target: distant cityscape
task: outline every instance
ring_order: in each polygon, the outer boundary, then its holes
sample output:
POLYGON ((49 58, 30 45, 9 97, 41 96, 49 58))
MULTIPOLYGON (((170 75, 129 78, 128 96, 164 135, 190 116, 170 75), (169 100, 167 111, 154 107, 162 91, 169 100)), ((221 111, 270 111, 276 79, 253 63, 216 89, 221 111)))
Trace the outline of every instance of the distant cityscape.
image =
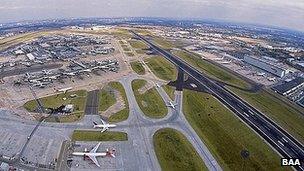
MULTIPOLYGON (((32 21, 18 23, 0 24, 0 40, 12 36, 38 30, 57 28, 70 28, 74 30, 98 30, 117 25, 121 26, 125 26, 155 29, 153 33, 159 36, 176 41, 177 40, 188 41, 183 48, 201 55, 202 57, 225 66, 258 83, 268 86, 272 86, 274 91, 283 95, 303 106, 304 98, 303 86, 304 82, 299 80, 304 77, 304 42, 303 33, 275 28, 270 28, 259 26, 243 26, 234 24, 191 20, 179 20, 156 18, 94 18, 90 19, 68 19, 54 20, 32 21), (139 27, 138 24, 145 24, 139 27), (284 87, 283 91, 280 87, 284 87)), ((88 37, 81 35, 70 35, 68 36, 58 35, 52 36, 43 36, 39 39, 29 43, 16 46, 0 52, 1 56, 16 55, 26 55, 28 59, 24 61, 13 61, 0 64, 0 68, 7 66, 11 67, 18 63, 28 66, 32 64, 45 62, 41 60, 59 59, 64 60, 77 56, 104 54, 111 53, 115 49, 108 45, 107 38, 88 37), (84 48, 89 45, 96 45, 90 49, 84 48)))

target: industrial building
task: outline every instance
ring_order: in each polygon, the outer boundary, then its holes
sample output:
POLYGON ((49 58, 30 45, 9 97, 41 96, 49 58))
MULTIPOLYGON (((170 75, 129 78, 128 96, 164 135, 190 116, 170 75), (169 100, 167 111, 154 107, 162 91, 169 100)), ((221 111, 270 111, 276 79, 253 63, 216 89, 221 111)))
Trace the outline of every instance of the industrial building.
POLYGON ((301 106, 304 107, 304 95, 297 103, 301 106))
POLYGON ((245 62, 258 68, 268 72, 274 75, 282 78, 283 77, 289 72, 289 70, 277 65, 270 61, 260 58, 258 58, 250 56, 244 56, 244 62, 245 62))
POLYGON ((287 96, 291 95, 294 92, 298 90, 299 90, 304 87, 304 78, 300 77, 298 77, 292 80, 279 85, 273 87, 272 89, 282 95, 287 96))

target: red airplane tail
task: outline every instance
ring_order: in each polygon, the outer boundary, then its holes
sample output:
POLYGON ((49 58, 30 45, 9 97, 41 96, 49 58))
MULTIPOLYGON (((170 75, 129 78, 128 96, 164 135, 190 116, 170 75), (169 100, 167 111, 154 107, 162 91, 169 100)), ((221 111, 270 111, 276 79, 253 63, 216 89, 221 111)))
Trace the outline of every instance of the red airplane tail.
POLYGON ((115 149, 110 150, 108 149, 107 148, 106 155, 106 156, 114 158, 116 157, 114 153, 115 153, 115 149))

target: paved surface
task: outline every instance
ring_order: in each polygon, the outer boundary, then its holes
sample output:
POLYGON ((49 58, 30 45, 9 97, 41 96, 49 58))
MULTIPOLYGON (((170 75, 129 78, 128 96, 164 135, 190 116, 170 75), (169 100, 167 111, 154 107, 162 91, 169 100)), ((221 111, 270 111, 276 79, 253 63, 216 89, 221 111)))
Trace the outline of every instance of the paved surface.
MULTIPOLYGON (((135 99, 131 85, 131 80, 139 78, 134 74, 127 77, 123 77, 120 81, 125 88, 129 103, 130 113, 129 118, 125 121, 118 123, 116 128, 110 129, 114 131, 122 131, 128 133, 128 141, 122 142, 102 142, 103 146, 100 147, 99 151, 103 151, 106 147, 115 148, 117 152, 117 160, 103 158, 97 159, 102 165, 102 170, 161 170, 155 154, 153 143, 153 134, 158 130, 162 128, 174 128, 184 134, 202 158, 209 170, 221 170, 219 165, 206 147, 186 120, 181 111, 182 93, 176 92, 175 102, 178 104, 175 110, 170 108, 167 116, 162 119, 151 119, 146 117, 140 109, 135 99)), ((38 129, 24 152, 24 156, 29 160, 35 162, 49 162, 53 159, 58 157, 61 144, 64 140, 68 140, 74 129, 92 129, 92 121, 99 121, 99 115, 86 115, 79 123, 47 123, 43 122, 38 129), (37 140, 44 139, 40 142, 37 140)), ((3 132, 12 132, 16 133, 19 140, 19 149, 26 140, 26 136, 18 136, 23 134, 27 135, 38 122, 20 119, 7 112, 2 111, 4 114, 0 115, 0 127, 5 128, 3 132)), ((72 170, 101 170, 96 166, 87 161, 83 161, 81 157, 74 156, 72 164, 72 170)), ((169 97, 162 88, 156 88, 165 102, 169 101, 169 97)), ((88 143, 82 143, 81 147, 76 150, 82 150, 89 145, 93 146, 98 142, 92 142, 92 144, 88 143)), ((16 151, 7 151, 12 154, 19 150, 16 145, 16 151)), ((64 163, 67 159, 61 159, 64 163)), ((7 146, 11 149, 11 144, 7 146)), ((61 163, 64 168, 66 165, 61 163)))
POLYGON ((4 136, 0 140, 1 143, 0 154, 4 155, 8 157, 15 157, 20 156, 25 162, 21 163, 18 161, 14 162, 14 166, 19 166, 26 169, 31 170, 39 165, 45 167, 49 167, 51 162, 53 162, 55 158, 57 158, 61 144, 63 140, 68 139, 72 131, 71 129, 54 128, 50 125, 47 127, 42 123, 41 127, 37 127, 34 135, 33 133, 30 139, 26 138, 32 133, 33 129, 37 125, 37 121, 31 121, 16 117, 11 112, 0 110, 1 117, 0 122, 0 126, 1 130, 0 134, 4 136), (26 162, 28 166, 22 165, 26 162))
MULTIPOLYGON (((103 142, 98 149, 97 152, 105 152, 107 148, 111 149, 115 148, 116 152, 115 153, 116 157, 115 158, 105 157, 98 157, 96 158, 99 163, 101 166, 101 168, 97 168, 95 164, 87 158, 84 162, 84 158, 82 156, 78 157, 77 156, 73 156, 73 161, 71 165, 71 170, 83 171, 92 170, 110 170, 114 171, 129 170, 125 168, 130 164, 123 162, 130 162, 130 159, 124 159, 129 154, 133 154, 128 152, 131 150, 124 148, 127 146, 129 146, 129 142, 125 141, 127 142, 103 142)), ((98 143, 95 142, 76 142, 77 146, 75 147, 74 151, 83 151, 86 147, 89 151, 90 150, 98 143)))
POLYGON ((95 90, 88 92, 88 93, 85 109, 85 115, 98 115, 99 99, 99 90, 95 90))
MULTIPOLYGON (((177 57, 162 49, 153 44, 144 38, 138 35, 140 38, 161 54, 167 59, 173 63, 178 66, 186 73, 198 81, 200 85, 208 89, 214 96, 235 113, 235 115, 239 118, 254 130, 262 137, 285 158, 295 158, 304 159, 304 146, 288 133, 266 116, 243 100, 232 93, 226 89, 222 86, 217 84, 202 73, 197 70, 177 57)), ((299 170, 304 170, 304 166, 300 166, 295 168, 299 170)))
POLYGON ((43 65, 36 64, 30 67, 13 68, 13 69, 2 71, 0 73, 0 78, 2 78, 12 76, 24 74, 28 72, 28 73, 40 71, 44 69, 52 69, 59 68, 63 66, 62 64, 55 63, 52 63, 43 65))
MULTIPOLYGON (((103 142, 99 150, 102 151, 108 147, 117 149, 117 159, 99 158, 98 160, 102 166, 102 170, 161 170, 160 166, 156 157, 153 144, 153 134, 158 130, 162 128, 173 128, 184 134, 203 160, 209 170, 222 170, 218 163, 204 144, 186 120, 182 112, 182 92, 178 91, 175 92, 175 103, 177 103, 176 109, 170 109, 166 117, 162 119, 151 119, 146 117, 140 109, 135 99, 131 84, 131 80, 139 78, 136 74, 129 74, 128 76, 120 78, 120 82, 124 85, 129 103, 130 115, 127 120, 117 124, 118 126, 112 129, 114 131, 122 131, 128 133, 128 141, 122 142, 103 142)), ((92 129, 92 121, 99 121, 99 116, 94 114, 98 113, 98 107, 96 111, 96 104, 98 104, 98 99, 96 91, 92 91, 89 95, 86 112, 87 115, 79 122, 75 123, 48 123, 42 122, 29 141, 27 139, 27 135, 29 135, 37 123, 36 121, 32 121, 21 119, 9 112, 5 111, 0 111, 0 133, 3 137, 0 138, 0 153, 9 156, 13 156, 21 150, 24 144, 29 143, 23 151, 22 156, 32 163, 37 163, 46 165, 53 161, 57 157, 60 152, 60 146, 64 140, 69 140, 74 129, 92 129)), ((286 135, 288 142, 282 140, 282 135, 285 135, 279 128, 257 111, 241 100, 228 92, 219 85, 214 83, 196 70, 176 59, 181 65, 181 69, 189 75, 193 76, 197 84, 215 95, 224 104, 237 114, 236 115, 259 133, 263 137, 267 140, 272 140, 268 142, 275 147, 279 147, 278 152, 289 152, 286 154, 302 154, 302 149, 292 150, 299 145, 286 135), (284 146, 279 146, 281 142, 284 146)), ((72 170, 101 170, 96 166, 87 161, 83 161, 81 157, 73 157, 72 170)), ((162 88, 156 88, 165 102, 169 101, 169 97, 162 88)), ((87 143, 79 142, 81 146, 76 150, 82 150, 86 147, 93 147, 97 142, 87 143)), ((35 170, 31 166, 27 166, 27 170, 35 170)), ((162 53, 167 56, 168 54, 164 52, 162 53)), ((61 167, 66 165, 61 163, 61 167)), ((63 158, 63 162, 67 161, 63 158)))
MULTIPOLYGON (((176 129, 183 133, 194 147, 202 158, 209 170, 221 170, 221 169, 217 162, 189 124, 182 113, 182 93, 177 91, 175 99, 175 103, 177 103, 176 109, 169 109, 169 113, 165 118, 161 119, 151 119, 146 117, 140 109, 137 103, 131 87, 132 78, 125 78, 120 82, 124 85, 130 106, 130 115, 127 121, 123 121, 129 123, 131 127, 129 129, 128 135, 136 136, 135 141, 140 147, 144 147, 137 153, 142 153, 139 157, 139 166, 142 162, 147 163, 143 166, 149 166, 143 170, 149 169, 156 170, 161 170, 154 151, 153 140, 153 135, 158 129, 167 127, 176 129), (145 152, 147 157, 144 162, 142 157, 145 152), (131 126, 134 125, 134 128, 131 126), (143 141, 139 140, 143 139, 143 141)), ((156 88, 165 102, 168 102, 170 99, 162 88, 156 88)))

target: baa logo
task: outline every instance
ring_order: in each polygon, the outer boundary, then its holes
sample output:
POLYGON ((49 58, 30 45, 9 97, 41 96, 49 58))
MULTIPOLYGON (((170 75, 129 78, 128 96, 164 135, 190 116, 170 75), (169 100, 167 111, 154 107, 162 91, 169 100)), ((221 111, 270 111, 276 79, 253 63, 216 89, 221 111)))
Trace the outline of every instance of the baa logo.
POLYGON ((293 158, 282 158, 281 161, 281 165, 284 166, 301 166, 303 161, 299 160, 301 159, 293 158))

